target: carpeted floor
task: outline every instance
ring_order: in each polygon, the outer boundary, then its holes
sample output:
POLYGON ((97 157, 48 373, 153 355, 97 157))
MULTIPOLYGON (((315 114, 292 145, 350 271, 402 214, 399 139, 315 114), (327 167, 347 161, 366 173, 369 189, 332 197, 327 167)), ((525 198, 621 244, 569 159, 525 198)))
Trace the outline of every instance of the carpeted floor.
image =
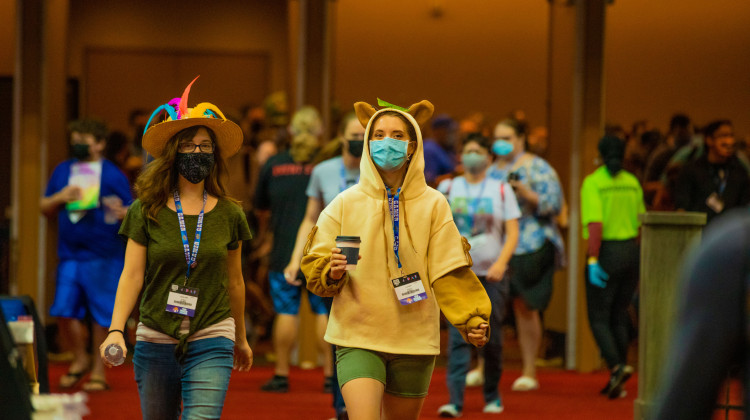
MULTIPOLYGON (((609 378, 605 372, 583 374, 557 369, 542 369, 539 375, 541 387, 538 391, 525 393, 511 392, 510 385, 520 372, 516 370, 506 370, 501 381, 505 412, 499 415, 482 414, 483 404, 480 387, 467 390, 466 404, 463 419, 529 419, 582 420, 595 419, 618 420, 633 419, 633 402, 637 393, 637 376, 626 385, 627 397, 611 401, 597 393, 609 378)), ((268 366, 257 366, 248 373, 233 373, 223 415, 223 419, 290 419, 323 420, 333 416, 330 394, 322 394, 323 379, 321 370, 293 370, 290 380, 291 391, 286 394, 270 394, 259 391, 259 387, 272 375, 272 368, 268 366)), ((88 404, 91 414, 87 419, 102 419, 111 420, 140 418, 139 401, 131 364, 126 362, 123 366, 108 370, 110 391, 89 394, 88 404)), ((435 370, 430 390, 422 414, 423 419, 437 419, 436 411, 439 406, 447 402, 447 391, 445 385, 445 368, 439 367, 435 370)), ((51 364, 50 369, 51 384, 56 384, 67 368, 67 364, 51 364)), ((53 392, 59 392, 53 385, 53 392)))

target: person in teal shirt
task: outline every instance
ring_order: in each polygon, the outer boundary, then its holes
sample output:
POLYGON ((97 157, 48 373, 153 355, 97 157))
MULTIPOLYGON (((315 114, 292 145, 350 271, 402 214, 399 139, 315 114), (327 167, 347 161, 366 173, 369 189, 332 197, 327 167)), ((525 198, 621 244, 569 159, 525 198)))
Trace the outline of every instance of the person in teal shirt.
POLYGON ((604 136, 597 145, 604 164, 585 178, 581 190, 581 214, 584 239, 588 241, 586 276, 586 292, 589 323, 596 342, 611 372, 610 380, 601 393, 612 399, 620 397, 623 393, 623 385, 632 374, 633 368, 627 364, 627 351, 629 343, 629 321, 627 310, 637 286, 639 271, 639 245, 638 240, 640 223, 637 215, 646 212, 642 189, 635 175, 621 169, 626 144, 616 136, 604 136))

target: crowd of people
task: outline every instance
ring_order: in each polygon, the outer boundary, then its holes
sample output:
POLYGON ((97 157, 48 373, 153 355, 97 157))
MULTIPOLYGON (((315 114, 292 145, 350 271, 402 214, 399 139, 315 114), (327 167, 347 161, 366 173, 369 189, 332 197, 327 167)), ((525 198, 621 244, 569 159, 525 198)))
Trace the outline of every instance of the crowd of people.
MULTIPOLYGON (((379 101, 378 108, 360 101, 352 111, 333 116, 335 132, 326 132, 319 111, 309 105, 289 113, 283 93, 272 94, 262 106, 250 107, 231 119, 209 102, 188 107, 190 85, 181 96, 149 113, 136 109, 130 117, 131 133, 109 132, 101 122, 84 118, 69 125, 72 157, 56 167, 40 204, 44 214, 57 218, 59 234, 56 296, 51 311, 74 357, 59 387, 106 391, 105 358, 87 355, 85 318, 91 321, 92 342, 103 351, 110 343, 132 352, 144 418, 219 417, 232 368, 248 370, 253 362, 252 344, 269 337, 273 345, 274 375, 260 388, 266 392, 294 392, 289 375, 298 343, 300 304, 305 296, 314 315, 316 344, 322 366, 321 391, 332 393, 337 418, 378 418, 381 412, 403 418, 418 418, 440 347, 440 324, 447 326, 449 399, 438 411, 441 417, 460 417, 464 410, 464 392, 471 373, 482 383, 486 414, 505 410, 498 386, 503 370, 503 326, 512 314, 523 366, 511 389, 527 393, 541 388, 535 368, 543 337, 543 315, 553 295, 553 274, 566 263, 562 228, 567 227, 567 205, 559 176, 545 157, 549 140, 545 127, 531 127, 518 109, 492 126, 480 112, 458 121, 446 114, 433 115, 433 105, 426 100, 406 108, 379 101), (361 239, 356 271, 336 243, 339 235, 361 239), (216 383, 215 392, 198 391, 195 380, 216 383)), ((646 120, 636 122, 630 130, 608 125, 598 146, 601 166, 586 178, 580 190, 582 233, 587 245, 585 284, 590 327, 611 376, 601 393, 618 399, 633 370, 627 359, 632 323, 627 312, 638 286, 639 214, 649 209, 705 212, 710 223, 729 209, 750 204, 750 163, 728 120, 715 120, 698 129, 685 114, 676 114, 664 135, 646 120)))

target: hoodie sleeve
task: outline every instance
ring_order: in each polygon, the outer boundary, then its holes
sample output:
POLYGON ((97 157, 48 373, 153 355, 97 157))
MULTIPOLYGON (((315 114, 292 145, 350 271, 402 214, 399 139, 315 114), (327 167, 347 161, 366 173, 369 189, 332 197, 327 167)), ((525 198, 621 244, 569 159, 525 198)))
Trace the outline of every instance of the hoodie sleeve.
POLYGON ((433 282, 433 289, 438 305, 448 321, 458 329, 464 339, 468 342, 467 335, 470 329, 476 328, 482 323, 489 323, 491 311, 491 302, 483 286, 470 268, 466 266, 454 270, 433 282))
POLYGON ((301 269, 307 281, 307 289, 318 296, 329 297, 336 296, 349 280, 348 272, 338 281, 334 283, 328 276, 330 268, 331 249, 335 247, 335 239, 340 233, 340 222, 333 215, 337 214, 336 209, 340 206, 334 205, 340 201, 334 200, 320 215, 317 223, 308 236, 301 263, 301 269))

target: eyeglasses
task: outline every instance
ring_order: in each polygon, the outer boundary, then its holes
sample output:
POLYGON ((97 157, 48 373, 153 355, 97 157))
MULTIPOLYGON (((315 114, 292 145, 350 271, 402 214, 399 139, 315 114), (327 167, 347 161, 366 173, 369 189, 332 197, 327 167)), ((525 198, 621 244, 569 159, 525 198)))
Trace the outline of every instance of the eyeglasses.
POLYGON ((200 148, 199 149, 201 153, 213 153, 214 149, 214 143, 204 143, 197 145, 191 142, 186 142, 178 144, 178 149, 180 153, 194 153, 196 148, 200 148))

